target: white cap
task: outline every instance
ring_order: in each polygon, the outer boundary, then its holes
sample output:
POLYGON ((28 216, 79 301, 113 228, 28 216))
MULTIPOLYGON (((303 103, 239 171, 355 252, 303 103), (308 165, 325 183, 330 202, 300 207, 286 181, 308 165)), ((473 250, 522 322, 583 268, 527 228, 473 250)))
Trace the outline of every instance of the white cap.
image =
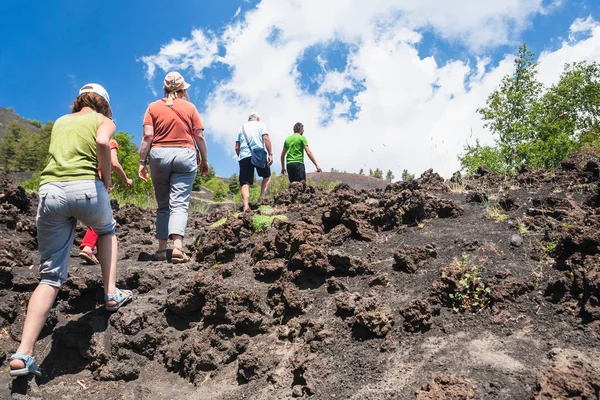
POLYGON ((108 94, 106 90, 99 84, 94 83, 90 83, 85 85, 80 89, 79 94, 80 95, 84 93, 95 93, 101 96, 102 97, 110 104, 110 99, 108 94))
POLYGON ((260 118, 260 116, 257 112, 254 111, 250 112, 248 119, 249 117, 249 119, 254 118, 258 118, 256 119, 260 118))

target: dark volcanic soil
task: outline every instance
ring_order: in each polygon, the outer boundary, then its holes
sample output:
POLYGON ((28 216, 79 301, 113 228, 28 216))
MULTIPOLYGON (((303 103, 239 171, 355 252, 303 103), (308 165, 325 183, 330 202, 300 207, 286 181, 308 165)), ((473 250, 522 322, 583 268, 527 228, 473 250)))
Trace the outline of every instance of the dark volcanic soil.
POLYGON ((368 191, 356 191, 343 184, 328 194, 296 182, 277 196, 272 206, 288 220, 277 220, 265 232, 253 232, 252 215, 230 216, 225 223, 211 225, 227 214, 225 210, 190 215, 188 242, 193 262, 183 265, 147 261, 154 251, 154 213, 129 206, 115 211, 119 241, 119 285, 134 290, 135 301, 112 315, 103 310, 99 268, 82 265, 77 257, 71 258, 70 273, 35 351, 44 377, 10 380, 7 360, 18 345, 27 301, 38 280, 35 217, 36 199, 0 176, 0 360, 4 367, 0 379, 0 398, 73 399, 294 399, 597 399, 600 389, 600 229, 598 163, 573 159, 552 171, 534 172, 523 169, 515 181, 507 181, 483 170, 475 177, 446 182, 430 170, 417 180, 368 191))

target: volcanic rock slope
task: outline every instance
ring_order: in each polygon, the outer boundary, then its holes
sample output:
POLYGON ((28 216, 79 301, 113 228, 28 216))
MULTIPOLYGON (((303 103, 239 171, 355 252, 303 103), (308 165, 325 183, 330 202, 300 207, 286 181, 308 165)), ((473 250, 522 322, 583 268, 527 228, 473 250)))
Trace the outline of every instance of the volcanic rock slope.
MULTIPOLYGON (((416 180, 369 191, 355 191, 344 185, 327 194, 297 182, 278 195, 271 207, 233 216, 225 210, 190 215, 188 245, 193 261, 185 265, 149 261, 154 250, 154 213, 128 206, 115 211, 119 241, 119 286, 134 290, 135 300, 112 315, 103 310, 99 268, 82 265, 76 256, 70 259, 70 274, 49 317, 35 351, 44 377, 12 380, 8 377, 8 358, 18 345, 27 301, 39 278, 35 220, 36 197, 0 177, 0 363, 0 398, 73 399, 294 399, 596 399, 600 388, 598 336, 600 332, 600 224, 597 161, 568 160, 560 169, 538 172, 524 170, 510 182, 484 170, 467 180, 456 176, 447 182, 429 170, 416 180), (263 232, 258 229, 252 215, 274 213, 286 215, 263 232)), ((77 227, 77 241, 81 239, 85 227, 77 227)))

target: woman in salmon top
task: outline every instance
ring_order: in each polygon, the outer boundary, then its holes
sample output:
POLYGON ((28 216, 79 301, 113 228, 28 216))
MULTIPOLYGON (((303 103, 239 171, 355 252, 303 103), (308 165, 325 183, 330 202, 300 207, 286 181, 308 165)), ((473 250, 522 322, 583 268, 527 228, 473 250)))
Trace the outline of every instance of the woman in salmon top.
POLYGON ((149 154, 150 170, 157 203, 156 236, 159 242, 156 259, 160 261, 168 260, 175 263, 182 263, 190 260, 183 250, 183 239, 187 225, 188 211, 193 182, 197 174, 197 165, 199 165, 201 174, 205 176, 208 172, 207 150, 203 133, 204 129, 200 116, 195 106, 190 102, 187 90, 190 86, 178 72, 169 72, 164 79, 164 98, 150 104, 145 114, 143 122, 144 133, 140 149, 139 177, 144 181, 148 179, 147 158, 149 154), (168 258, 167 246, 169 238, 173 240, 173 248, 168 258))

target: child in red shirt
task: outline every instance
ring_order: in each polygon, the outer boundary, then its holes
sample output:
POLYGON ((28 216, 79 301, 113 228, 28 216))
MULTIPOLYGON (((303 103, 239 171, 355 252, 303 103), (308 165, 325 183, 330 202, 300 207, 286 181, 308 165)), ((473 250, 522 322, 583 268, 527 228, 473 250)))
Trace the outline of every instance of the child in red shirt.
MULTIPOLYGON (((81 251, 79 255, 88 265, 97 265, 99 262, 94 253, 94 249, 98 239, 98 235, 94 231, 89 226, 80 246, 81 251)), ((110 142, 111 156, 111 166, 117 175, 126 185, 128 187, 132 187, 132 179, 128 178, 119 161, 117 156, 118 144, 113 138, 110 142)))

